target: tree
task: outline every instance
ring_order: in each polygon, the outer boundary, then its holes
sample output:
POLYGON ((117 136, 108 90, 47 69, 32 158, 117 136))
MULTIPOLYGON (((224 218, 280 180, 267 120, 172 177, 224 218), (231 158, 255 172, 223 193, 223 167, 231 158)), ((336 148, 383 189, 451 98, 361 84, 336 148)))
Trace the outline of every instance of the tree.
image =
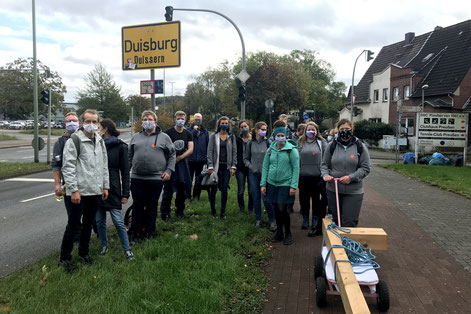
POLYGON ((151 108, 151 100, 150 98, 139 95, 131 95, 127 97, 126 102, 129 107, 133 107, 134 109, 134 115, 138 115, 144 111, 147 110, 153 110, 153 108, 151 108))
MULTIPOLYGON (((34 110, 33 99, 33 62, 32 58, 24 59, 20 58, 0 68, 0 113, 11 119, 27 119, 34 110)), ((57 72, 51 71, 51 69, 37 60, 38 78, 38 113, 47 116, 47 106, 41 103, 39 100, 41 96, 40 91, 44 89, 51 89, 51 111, 54 112, 59 109, 63 109, 64 94, 66 93, 66 88, 57 72), (50 77, 47 78, 46 71, 50 72, 50 77)))
POLYGON ((130 110, 123 99, 120 89, 113 80, 112 75, 108 73, 103 65, 97 64, 93 70, 87 74, 87 75, 84 79, 86 83, 86 87, 78 92, 79 100, 78 98, 79 112, 80 113, 87 109, 95 109, 103 112, 103 117, 109 118, 117 122, 127 121, 130 110))

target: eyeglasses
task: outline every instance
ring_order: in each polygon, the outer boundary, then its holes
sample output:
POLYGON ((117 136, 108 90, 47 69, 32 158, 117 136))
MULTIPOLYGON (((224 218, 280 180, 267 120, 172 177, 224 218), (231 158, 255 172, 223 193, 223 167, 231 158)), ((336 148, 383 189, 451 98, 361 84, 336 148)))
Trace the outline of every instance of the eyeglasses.
POLYGON ((85 120, 84 123, 87 124, 96 124, 99 122, 96 120, 85 120))

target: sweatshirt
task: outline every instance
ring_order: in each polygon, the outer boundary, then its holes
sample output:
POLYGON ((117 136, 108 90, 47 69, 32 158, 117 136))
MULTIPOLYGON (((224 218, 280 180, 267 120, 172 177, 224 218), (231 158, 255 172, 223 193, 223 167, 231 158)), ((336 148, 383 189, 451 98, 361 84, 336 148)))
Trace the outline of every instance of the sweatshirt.
POLYGON ((259 141, 253 139, 247 143, 246 149, 244 153, 244 165, 248 168, 250 172, 260 176, 262 175, 263 161, 269 145, 267 140, 263 139, 259 141))
POLYGON ((282 149, 278 150, 275 141, 271 144, 264 158, 262 172, 262 176, 260 186, 262 187, 266 186, 267 182, 275 186, 288 186, 294 189, 297 189, 299 176, 299 154, 297 149, 297 143, 292 140, 288 140, 282 149))
MULTIPOLYGON (((322 177, 329 175, 335 178, 339 178, 348 175, 351 180, 351 184, 343 184, 338 181, 338 192, 344 194, 363 194, 363 179, 370 173, 370 157, 366 146, 362 142, 363 148, 363 152, 358 157, 357 144, 354 142, 359 140, 355 138, 355 141, 351 141, 347 147, 337 142, 335 149, 331 156, 330 147, 333 142, 329 143, 324 153, 323 160, 321 166, 321 171, 322 177)), ((335 183, 331 181, 326 184, 327 190, 335 192, 335 183)))
POLYGON ((156 131, 152 134, 142 131, 134 135, 131 140, 129 146, 129 164, 132 168, 131 174, 131 178, 153 180, 162 180, 162 175, 164 172, 170 175, 175 171, 176 153, 173 142, 168 135, 161 131, 160 127, 156 127, 156 131))
POLYGON ((320 177, 321 175, 320 167, 322 162, 322 156, 326 149, 327 145, 325 141, 318 139, 311 142, 305 141, 302 147, 298 147, 300 158, 300 177, 320 177))

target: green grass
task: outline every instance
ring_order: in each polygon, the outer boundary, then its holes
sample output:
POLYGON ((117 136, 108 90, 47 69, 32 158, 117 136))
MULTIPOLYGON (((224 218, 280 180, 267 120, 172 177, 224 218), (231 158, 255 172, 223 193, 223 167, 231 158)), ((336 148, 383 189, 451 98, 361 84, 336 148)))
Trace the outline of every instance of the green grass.
POLYGON ((394 170, 406 175, 417 178, 420 180, 467 197, 471 199, 471 167, 438 166, 422 165, 387 164, 383 164, 382 167, 394 170))
POLYGON ((0 134, 0 141, 7 141, 12 140, 16 140, 18 139, 14 136, 4 134, 0 134))
POLYGON ((0 180, 12 177, 19 176, 52 169, 50 168, 52 167, 45 162, 33 163, 35 162, 2 162, 0 165, 0 180))
POLYGON ((269 257, 268 240, 271 234, 268 230, 255 228, 255 217, 242 214, 238 211, 235 179, 229 194, 228 220, 212 219, 206 192, 202 193, 201 200, 192 202, 185 214, 192 216, 187 220, 177 220, 173 223, 163 223, 159 218, 157 223, 158 237, 136 244, 133 248, 135 261, 126 260, 113 226, 111 229, 110 251, 106 257, 97 256, 100 247, 97 239, 93 235, 90 251, 95 263, 90 266, 81 265, 77 273, 70 275, 57 266, 59 257, 57 253, 37 263, 0 280, 0 308, 7 306, 12 313, 212 313, 250 313, 259 312, 263 306, 267 284, 262 268, 269 257), (189 239, 196 233, 197 240, 189 239), (48 268, 44 272, 43 265, 48 268))
MULTIPOLYGON (((60 136, 66 131, 63 129, 51 129, 51 135, 54 136, 60 136)), ((34 130, 24 130, 19 133, 26 134, 34 134, 34 130)), ((39 129, 39 135, 47 135, 47 129, 39 129)))

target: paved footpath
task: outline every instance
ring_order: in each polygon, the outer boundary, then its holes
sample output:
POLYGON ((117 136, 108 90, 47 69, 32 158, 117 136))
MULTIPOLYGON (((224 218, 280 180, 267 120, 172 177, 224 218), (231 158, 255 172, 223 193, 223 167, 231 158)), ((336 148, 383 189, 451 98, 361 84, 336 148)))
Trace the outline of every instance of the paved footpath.
MULTIPOLYGON (((391 307, 388 313, 471 313, 471 236, 469 231, 471 224, 471 200, 406 177, 389 170, 374 166, 366 181, 364 201, 359 225, 365 227, 383 227, 388 235, 388 251, 376 251, 377 261, 382 267, 378 271, 379 278, 387 282, 390 292, 391 307)), ((291 215, 294 240, 294 244, 290 246, 279 244, 273 245, 273 256, 266 269, 270 282, 263 313, 344 313, 342 302, 339 296, 328 296, 328 306, 319 310, 315 303, 315 288, 313 264, 314 256, 320 255, 321 237, 310 238, 306 237, 307 231, 300 229, 302 219, 298 212, 291 215)), ((371 313, 378 313, 375 300, 367 300, 371 313)))

